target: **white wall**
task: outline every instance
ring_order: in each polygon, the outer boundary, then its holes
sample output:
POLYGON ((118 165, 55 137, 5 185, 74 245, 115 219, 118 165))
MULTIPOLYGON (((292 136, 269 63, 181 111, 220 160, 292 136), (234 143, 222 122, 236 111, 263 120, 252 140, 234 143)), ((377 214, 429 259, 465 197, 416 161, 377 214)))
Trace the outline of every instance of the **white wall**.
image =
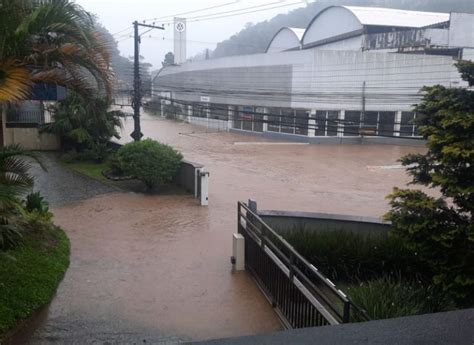
POLYGON ((310 50, 312 54, 304 64, 295 65, 293 71, 293 93, 302 95, 292 97, 292 108, 314 108, 324 110, 360 110, 362 105, 363 82, 366 82, 365 98, 366 102, 366 110, 383 111, 412 110, 412 105, 420 100, 419 90, 426 85, 440 84, 449 86, 454 82, 461 86, 465 86, 453 64, 454 60, 450 57, 421 55, 375 53, 371 52, 329 51, 316 49, 310 50), (311 99, 304 94, 314 95, 311 99))
POLYGON ((451 13, 451 19, 449 37, 449 45, 452 47, 474 47, 474 14, 460 13, 451 13))
MULTIPOLYGON (((223 87, 227 90, 241 90, 243 84, 247 93, 244 97, 235 92, 217 101, 215 95, 210 97, 210 103, 220 103, 269 107, 287 107, 307 109, 338 110, 360 110, 362 102, 362 83, 366 81, 366 110, 388 111, 409 110, 420 100, 419 90, 425 85, 442 84, 448 86, 457 82, 459 86, 464 85, 450 57, 423 55, 393 54, 353 51, 333 51, 317 49, 302 50, 269 54, 260 54, 203 61, 165 69, 162 75, 167 75, 169 81, 178 82, 191 88, 199 81, 198 87, 210 91, 223 87), (291 92, 288 100, 275 104, 274 99, 282 99, 282 96, 257 96, 260 91, 271 90, 271 94, 291 92), (215 73, 225 80, 217 85, 212 77, 215 73), (197 78, 189 72, 201 71, 202 78, 197 78), (238 76, 232 68, 238 68, 238 76)), ((182 93, 174 92, 175 99, 199 102, 199 93, 182 93)), ((156 82, 160 84, 160 76, 156 82)))

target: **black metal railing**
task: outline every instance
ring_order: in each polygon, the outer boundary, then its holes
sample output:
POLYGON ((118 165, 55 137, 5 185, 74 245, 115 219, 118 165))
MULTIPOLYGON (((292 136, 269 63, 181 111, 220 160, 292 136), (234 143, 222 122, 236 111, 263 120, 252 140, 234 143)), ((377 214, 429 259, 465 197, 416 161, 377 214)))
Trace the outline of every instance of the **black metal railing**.
POLYGON ((272 229, 253 211, 244 202, 238 202, 238 231, 245 239, 245 262, 246 268, 254 277, 259 286, 288 328, 297 328, 321 326, 368 320, 366 314, 355 306, 342 291, 338 290, 334 284, 305 259, 286 241, 272 229))
POLYGON ((25 111, 12 108, 8 110, 7 115, 7 124, 32 124, 39 125, 51 122, 51 118, 49 113, 42 110, 25 111))

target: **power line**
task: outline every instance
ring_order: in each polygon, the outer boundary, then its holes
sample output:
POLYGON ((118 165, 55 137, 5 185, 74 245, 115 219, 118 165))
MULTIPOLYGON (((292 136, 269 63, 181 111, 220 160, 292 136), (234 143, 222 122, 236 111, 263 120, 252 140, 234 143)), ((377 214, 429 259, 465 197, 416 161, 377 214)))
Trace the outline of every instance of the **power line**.
POLYGON ((162 17, 159 17, 144 19, 144 21, 152 21, 152 20, 156 21, 162 19, 173 18, 179 16, 195 13, 201 12, 213 9, 220 8, 228 6, 239 3, 241 1, 237 0, 231 2, 213 6, 208 7, 195 10, 191 11, 183 12, 166 16, 162 17))

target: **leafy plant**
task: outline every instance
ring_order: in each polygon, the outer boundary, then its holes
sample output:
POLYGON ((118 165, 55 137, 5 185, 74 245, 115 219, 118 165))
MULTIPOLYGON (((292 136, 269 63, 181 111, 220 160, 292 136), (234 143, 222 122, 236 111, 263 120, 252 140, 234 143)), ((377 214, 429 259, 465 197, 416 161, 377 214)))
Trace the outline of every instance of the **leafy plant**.
POLYGON ((146 185, 148 189, 152 189, 154 186, 169 183, 177 173, 180 167, 182 159, 182 155, 171 147, 150 139, 129 143, 120 148, 117 153, 118 158, 123 171, 126 175, 131 175, 142 181, 146 185))
POLYGON ((310 231, 306 229, 295 229, 281 233, 284 237, 295 249, 312 263, 333 281, 355 283, 366 280, 377 278, 381 276, 403 272, 404 276, 422 278, 429 276, 425 266, 418 259, 417 255, 405 247, 403 241, 399 238, 382 234, 378 235, 364 235, 357 233, 340 230, 330 231, 310 231))
POLYGON ((49 109, 52 111, 54 121, 44 126, 41 130, 59 135, 62 140, 62 146, 66 151, 73 150, 77 152, 87 152, 90 156, 92 160, 100 162, 104 160, 108 154, 107 142, 113 137, 120 138, 118 129, 122 127, 121 119, 125 116, 123 112, 115 110, 109 110, 109 106, 106 98, 88 97, 88 98, 76 93, 70 93, 65 101, 56 104, 49 109))
POLYGON ((25 151, 20 145, 10 145, 0 149, 0 250, 2 250, 13 247, 18 243, 21 237, 21 228, 19 225, 18 213, 21 209, 21 197, 30 190, 33 184, 33 179, 28 172, 31 166, 27 161, 20 157, 29 155, 36 159, 32 153, 25 151))
POLYGON ((438 312, 449 310, 454 308, 453 303, 444 295, 439 287, 432 285, 427 286, 417 281, 407 281, 395 276, 386 276, 377 279, 350 286, 344 289, 352 301, 360 308, 366 311, 369 317, 374 320, 438 312))
POLYGON ((27 211, 31 212, 36 211, 42 214, 46 214, 49 213, 49 207, 48 203, 44 200, 43 196, 41 196, 40 192, 36 192, 28 194, 25 200, 25 207, 27 211))
MULTIPOLYGON (((395 234, 404 240, 407 248, 418 253, 420 259, 427 264, 434 273, 433 282, 438 285, 461 305, 474 306, 474 228, 474 91, 461 88, 449 88, 438 86, 424 88, 424 96, 422 101, 416 108, 418 115, 417 123, 420 132, 428 142, 428 152, 424 154, 413 154, 403 157, 401 161, 413 179, 412 184, 419 184, 440 190, 443 195, 437 199, 417 190, 395 188, 392 194, 388 196, 392 209, 385 217, 393 223, 395 234)), ((462 77, 472 85, 474 78, 474 62, 463 62, 458 65, 462 73, 462 77)))
POLYGON ((10 102, 25 99, 30 91, 33 83, 51 83, 65 86, 70 90, 75 90, 84 94, 91 95, 101 89, 108 97, 112 94, 113 74, 109 67, 110 59, 108 48, 108 44, 94 28, 94 21, 92 16, 75 3, 67 0, 45 1, 23 0, 2 0, 0 4, 1 9, 0 14, 0 63, 0 102, 10 102))

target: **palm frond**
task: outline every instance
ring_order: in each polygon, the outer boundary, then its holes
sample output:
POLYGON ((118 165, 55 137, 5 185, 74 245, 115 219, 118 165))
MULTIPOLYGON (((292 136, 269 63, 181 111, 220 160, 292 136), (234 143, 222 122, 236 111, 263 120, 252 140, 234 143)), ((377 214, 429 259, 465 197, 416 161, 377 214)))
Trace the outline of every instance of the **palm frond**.
POLYGON ((29 71, 23 66, 21 66, 13 60, 1 61, 0 59, 0 102, 12 102, 25 99, 29 92, 32 84, 29 71))

